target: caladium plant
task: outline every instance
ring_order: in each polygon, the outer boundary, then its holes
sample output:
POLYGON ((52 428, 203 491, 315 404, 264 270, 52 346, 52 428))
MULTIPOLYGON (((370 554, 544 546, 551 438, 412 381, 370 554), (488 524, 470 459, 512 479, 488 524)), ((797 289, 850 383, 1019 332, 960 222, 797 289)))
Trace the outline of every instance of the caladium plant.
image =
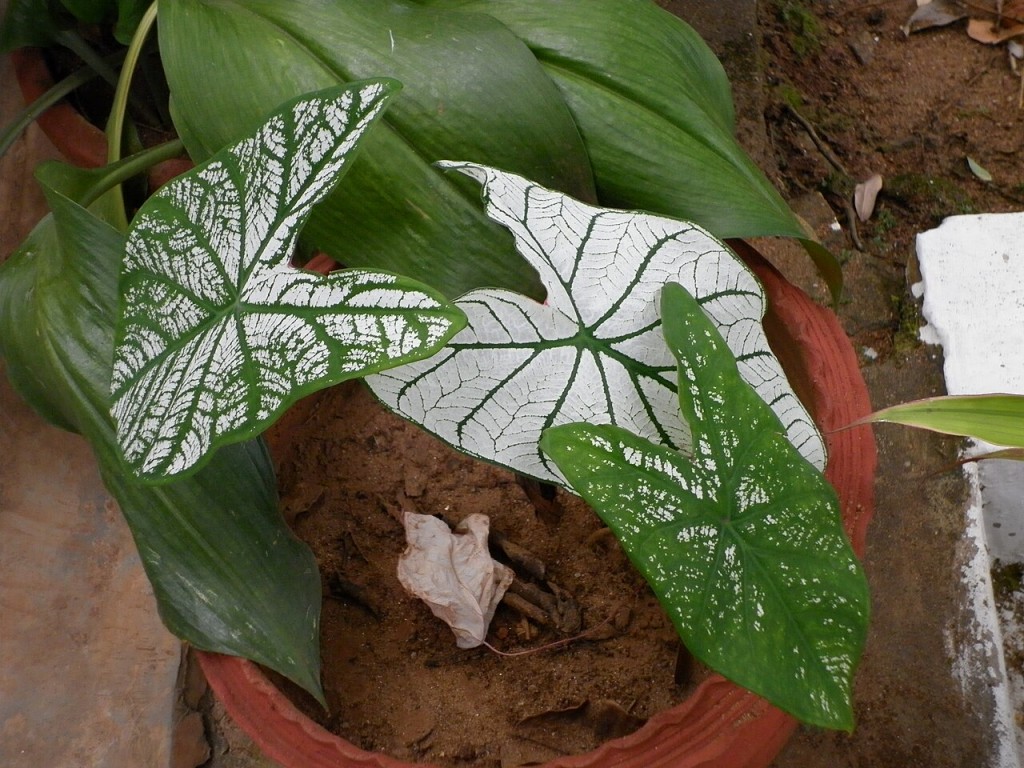
MULTIPOLYGON (((657 216, 596 209, 596 201, 693 219, 719 237, 770 234, 804 237, 798 221, 735 142, 728 84, 718 63, 694 31, 647 0, 588 0, 586 15, 569 3, 475 0, 309 3, 292 0, 169 0, 160 4, 160 41, 176 130, 200 167, 144 204, 125 237, 123 204, 103 198, 113 215, 103 222, 88 203, 149 160, 127 159, 87 177, 56 170, 44 174, 54 211, 0 274, 0 346, 17 386, 50 420, 88 436, 133 531, 167 626, 198 647, 256 658, 319 695, 317 636, 320 591, 311 557, 276 515, 269 458, 254 436, 299 396, 334 382, 428 356, 471 319, 471 326, 435 358, 372 380, 379 395, 465 451, 589 494, 661 595, 686 592, 702 578, 721 611, 709 617, 684 600, 669 609, 700 657, 811 722, 847 728, 849 677, 859 649, 860 585, 830 522, 834 510, 810 468, 825 465, 823 442, 786 383, 759 327, 764 302, 756 281, 703 227, 657 216), (614 505, 584 449, 597 435, 639 473, 626 483, 647 489, 655 467, 680 486, 666 489, 659 515, 614 505), (693 297, 687 313, 710 317, 725 342, 694 340, 691 356, 666 316, 667 347, 656 300, 667 281, 679 281, 693 297), (706 451, 729 430, 710 430, 695 411, 712 407, 751 418, 752 456, 729 453, 711 468, 706 451), (692 512, 688 495, 721 501, 694 529, 695 560, 643 549, 649 527, 654 540, 692 512), (753 409, 746 385, 706 382, 707 400, 678 383, 677 370, 698 374, 707 359, 725 356, 768 405, 753 409), (839 565, 834 574, 816 557, 739 557, 781 540, 772 518, 803 546, 818 534, 839 565), (289 267, 291 252, 322 248, 357 270, 322 277, 289 267), (815 502, 792 511, 761 498, 784 493, 783 466, 815 502), (783 671, 751 676, 744 663, 758 654, 778 655, 783 671), (385 121, 379 114, 397 85, 391 79, 336 85, 382 75, 401 78, 406 88, 385 121), (342 185, 334 186, 359 143, 368 147, 342 185), (483 210, 466 175, 484 184, 489 203, 483 210), (710 547, 723 554, 716 570, 698 556, 710 547), (768 592, 781 584, 796 597, 772 601, 768 592), (476 162, 434 166, 444 156, 472 157, 476 162), (814 636, 776 654, 782 645, 804 631, 814 636), (762 486, 736 481, 764 469, 762 486), (442 299, 485 286, 453 306, 442 299), (836 612, 835 626, 817 612, 821 604, 836 612), (727 458, 748 475, 726 476, 727 458), (689 454, 696 469, 672 469, 689 454), (678 590, 661 576, 675 572, 678 590)), ((52 38, 62 27, 45 0, 16 0, 5 44, 52 38)), ((124 31, 140 23, 128 56, 137 53, 155 14, 133 1, 117 3, 124 31)), ((840 283, 834 259, 807 243, 834 290, 840 283)), ((73 3, 89 17, 115 8, 108 0, 73 3)), ((172 146, 146 154, 150 160, 178 151, 172 146)))
POLYGON ((371 388, 386 405, 465 452, 549 482, 565 481, 539 449, 541 432, 549 426, 576 421, 617 424, 672 448, 690 450, 689 426, 679 415, 674 359, 662 340, 656 297, 665 281, 681 281, 723 332, 744 377, 782 420, 791 440, 817 469, 825 468, 825 446, 811 418, 790 387, 760 325, 765 309, 764 293, 754 274, 721 243, 697 225, 648 214, 597 208, 498 169, 467 163, 440 163, 480 182, 489 217, 511 230, 520 253, 538 273, 548 295, 544 304, 510 291, 488 289, 469 292, 455 302, 470 318, 468 326, 435 357, 366 378, 371 388))
POLYGON ((367 377, 369 386, 385 404, 465 452, 581 493, 609 525, 660 598, 688 648, 710 666, 809 723, 852 729, 851 678, 863 647, 867 620, 867 583, 841 527, 836 496, 824 477, 825 451, 820 434, 789 385, 761 327, 765 295, 755 276, 726 247, 695 225, 648 214, 595 208, 509 173, 469 163, 441 163, 480 181, 488 215, 512 231, 521 254, 536 268, 547 291, 547 303, 502 290, 473 290, 455 301, 469 316, 468 326, 434 357, 367 377))
POLYGON ((383 80, 310 94, 281 108, 252 136, 217 153, 202 166, 170 182, 149 199, 135 217, 129 233, 121 283, 123 314, 119 322, 112 383, 114 419, 125 458, 141 477, 164 479, 193 469, 219 445, 253 437, 301 395, 350 378, 423 357, 440 347, 463 323, 462 315, 429 288, 390 274, 353 269, 326 275, 300 271, 289 265, 295 239, 311 210, 335 185, 366 130, 374 123, 396 86, 383 80))
POLYGON ((547 428, 540 446, 615 533, 668 612, 687 648, 711 667, 806 722, 830 728, 852 729, 852 677, 867 637, 868 584, 840 523, 838 500, 831 486, 786 438, 780 419, 740 374, 731 350, 700 304, 676 283, 662 289, 661 302, 665 338, 678 365, 679 405, 694 437, 689 456, 615 426, 578 423, 547 428))

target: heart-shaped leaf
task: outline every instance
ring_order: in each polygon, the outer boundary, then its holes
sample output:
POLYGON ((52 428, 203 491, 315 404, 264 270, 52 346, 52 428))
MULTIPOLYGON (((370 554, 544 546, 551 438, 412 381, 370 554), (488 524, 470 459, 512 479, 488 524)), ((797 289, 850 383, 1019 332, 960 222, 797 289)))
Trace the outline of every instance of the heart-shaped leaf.
POLYGON ((825 447, 808 413, 795 396, 768 345, 760 323, 765 309, 763 291, 755 276, 728 249, 696 225, 657 216, 592 207, 508 173, 475 164, 442 163, 481 182, 488 215, 513 232, 518 250, 539 273, 549 295, 544 306, 518 294, 499 290, 474 290, 455 302, 469 317, 469 326, 435 357, 366 379, 382 402, 465 452, 544 480, 563 483, 563 478, 538 449, 541 432, 549 426, 576 421, 616 424, 670 447, 689 449, 689 429, 678 413, 674 359, 662 339, 656 294, 669 279, 683 283, 724 333, 745 377, 783 420, 791 440, 817 468, 825 465, 825 447))
POLYGON ((665 337, 679 364, 680 406, 694 436, 694 456, 689 458, 616 427, 573 423, 546 430, 541 447, 614 532, 661 600, 688 649, 708 665, 808 723, 847 730, 852 729, 851 680, 866 637, 869 599, 865 577, 842 530, 836 495, 823 476, 803 458, 785 438, 780 420, 739 374, 731 351, 699 305, 679 285, 669 284, 662 292, 665 337))
POLYGON ((294 242, 313 205, 327 195, 346 166, 361 137, 377 117, 396 85, 385 81, 372 81, 319 92, 292 102, 275 113, 256 134, 220 152, 202 166, 166 185, 144 205, 132 224, 121 281, 122 308, 112 383, 114 418, 125 459, 143 477, 158 479, 195 469, 215 446, 253 436, 298 398, 320 387, 429 355, 462 325, 462 315, 435 292, 413 281, 383 273, 349 270, 325 276, 297 270, 289 265, 294 242))

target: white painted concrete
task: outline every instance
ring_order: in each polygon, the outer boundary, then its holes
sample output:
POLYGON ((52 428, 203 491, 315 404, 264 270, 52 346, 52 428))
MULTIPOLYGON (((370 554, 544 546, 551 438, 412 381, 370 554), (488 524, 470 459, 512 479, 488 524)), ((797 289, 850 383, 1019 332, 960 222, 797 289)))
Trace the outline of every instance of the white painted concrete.
MULTIPOLYGON (((924 292, 923 312, 928 324, 922 331, 922 340, 943 346, 945 383, 950 394, 978 394, 998 392, 1024 394, 1024 213, 950 217, 938 228, 918 235, 917 250, 923 281, 916 289, 924 292)), ((1022 629, 1007 615, 1001 617, 994 601, 990 573, 993 558, 1008 562, 1024 562, 1024 462, 987 460, 964 468, 972 492, 966 513, 966 535, 970 556, 963 573, 968 605, 975 618, 974 637, 968 642, 961 641, 954 649, 959 658, 956 673, 966 691, 981 686, 990 688, 997 717, 998 746, 997 768, 1020 768, 1024 747, 1024 731, 1015 718, 1024 706, 1024 681, 1006 670, 1003 651, 1008 644, 1020 644, 1022 629)), ((992 450, 992 446, 978 443, 967 450, 972 455, 992 450)))

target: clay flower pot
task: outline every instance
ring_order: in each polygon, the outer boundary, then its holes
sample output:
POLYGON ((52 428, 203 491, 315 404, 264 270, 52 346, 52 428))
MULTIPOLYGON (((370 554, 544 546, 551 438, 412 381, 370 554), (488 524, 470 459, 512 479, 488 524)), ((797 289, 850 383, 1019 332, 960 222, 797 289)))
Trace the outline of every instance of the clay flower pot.
MULTIPOLYGON (((83 168, 97 168, 107 164, 107 140, 103 130, 91 123, 67 101, 61 101, 44 112, 36 119, 36 123, 54 146, 70 164, 83 168)), ((40 48, 23 48, 11 52, 11 58, 24 102, 30 104, 47 92, 55 84, 40 48)), ((164 161, 153 167, 148 174, 149 190, 154 191, 167 181, 188 170, 194 165, 187 157, 164 161)))
MULTIPOLYGON (((763 281, 771 307, 764 323, 772 346, 785 367, 793 385, 815 417, 826 438, 830 454, 826 475, 839 494, 845 530, 859 556, 863 554, 866 529, 873 512, 876 450, 870 427, 833 431, 870 412, 868 395, 854 352, 834 313, 817 305, 784 278, 744 242, 732 242, 732 247, 749 263, 763 281)), ((544 768, 767 768, 798 725, 795 719, 746 690, 714 674, 702 684, 686 701, 651 718, 637 733, 607 742, 591 752, 550 761, 544 768)), ((246 731, 267 756, 289 768, 423 768, 379 753, 369 753, 330 733, 300 713, 251 661, 202 651, 198 658, 213 690, 237 724, 246 731)))

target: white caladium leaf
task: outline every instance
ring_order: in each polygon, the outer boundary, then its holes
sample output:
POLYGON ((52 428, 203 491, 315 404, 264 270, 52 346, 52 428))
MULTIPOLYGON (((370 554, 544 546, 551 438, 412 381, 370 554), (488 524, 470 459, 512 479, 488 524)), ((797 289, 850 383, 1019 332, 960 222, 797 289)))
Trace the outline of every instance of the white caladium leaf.
POLYGON ((332 383, 430 355, 464 324, 463 314, 423 285, 393 275, 353 269, 325 276, 294 269, 289 263, 296 238, 313 205, 329 193, 349 162, 362 134, 371 126, 398 85, 391 81, 369 81, 310 94, 282 107, 251 136, 217 153, 206 163, 163 187, 141 209, 130 229, 120 283, 122 314, 119 322, 112 379, 113 411, 119 444, 128 463, 141 477, 160 479, 195 469, 215 446, 253 436, 298 397, 332 383))
POLYGON ((796 397, 770 348, 760 323, 766 306, 762 287, 751 271, 719 241, 696 225, 654 215, 595 208, 506 172, 471 163, 440 163, 480 181, 488 215, 513 233, 518 251, 535 267, 548 293, 545 305, 504 290, 475 290, 457 300, 470 322, 437 356, 369 377, 367 382, 383 403, 465 452, 546 481, 566 484, 561 474, 537 446, 546 427, 572 422, 611 423, 672 448, 689 450, 690 433, 678 410, 675 361, 662 337, 657 295, 665 282, 676 281, 694 296, 725 337, 743 376, 780 418, 792 443, 820 470, 825 466, 825 445, 808 413, 796 397))

